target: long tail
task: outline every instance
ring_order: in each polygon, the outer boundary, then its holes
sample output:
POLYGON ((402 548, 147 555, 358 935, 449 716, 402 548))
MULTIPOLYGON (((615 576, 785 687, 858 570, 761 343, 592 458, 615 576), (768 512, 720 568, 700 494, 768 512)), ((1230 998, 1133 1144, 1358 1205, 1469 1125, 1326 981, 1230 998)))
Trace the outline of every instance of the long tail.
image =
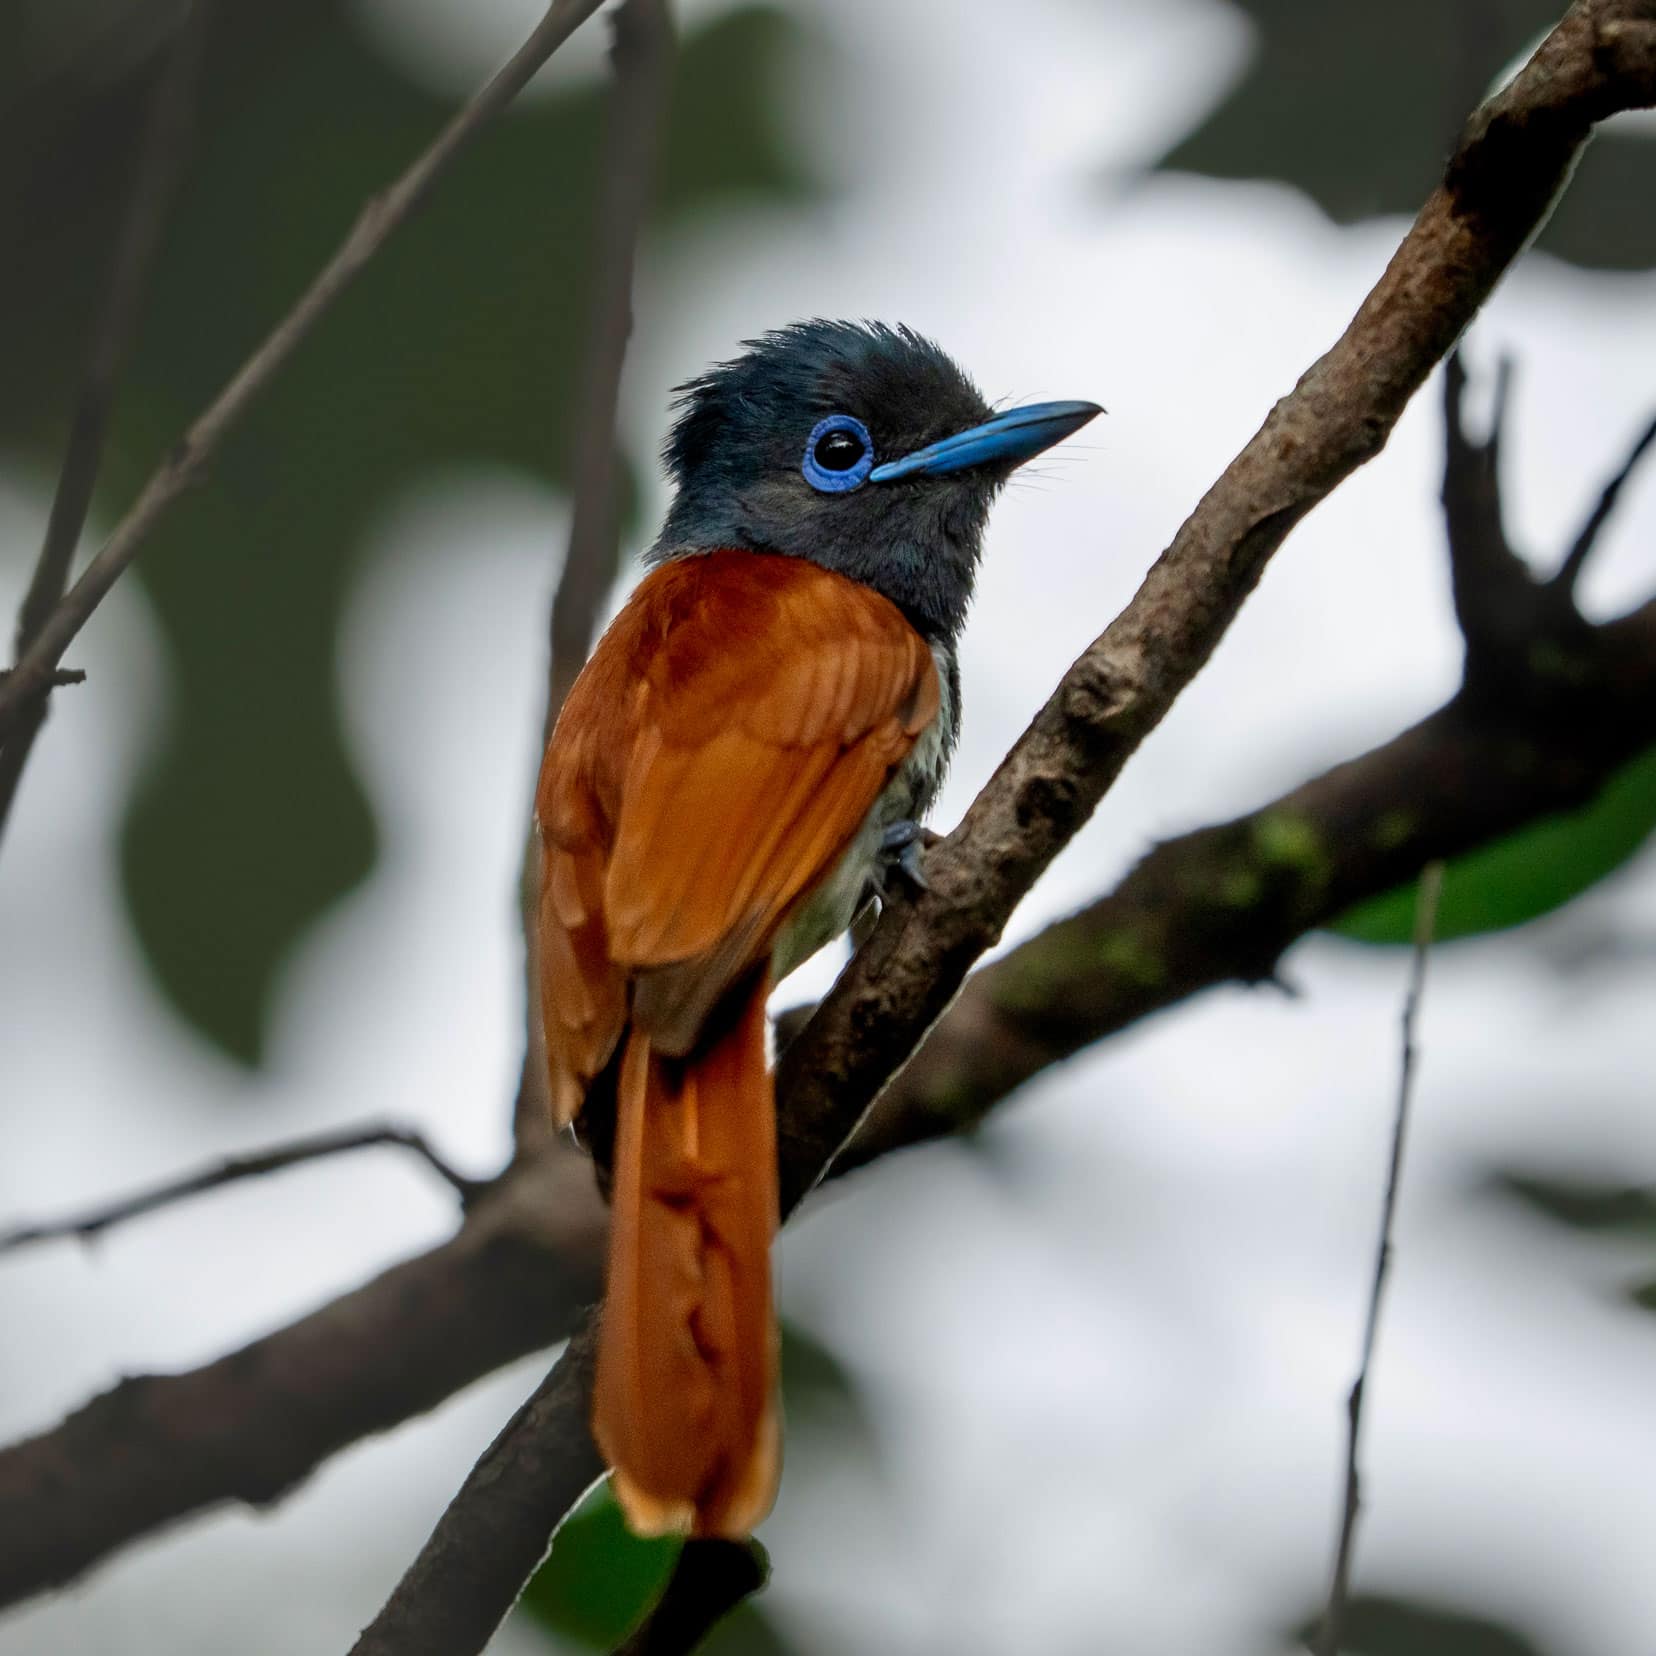
POLYGON ((769 1249, 778 1222, 773 1084, 766 1065, 765 1012, 768 974, 760 972, 721 1032, 686 1059, 664 1058, 636 1028, 629 1037, 619 1080, 608 1277, 597 1364, 593 1430, 614 1471, 613 1488, 633 1528, 644 1533, 687 1531, 700 1536, 745 1537, 771 1507, 779 1473, 779 1425, 776 1408, 777 1340, 771 1300, 769 1249))

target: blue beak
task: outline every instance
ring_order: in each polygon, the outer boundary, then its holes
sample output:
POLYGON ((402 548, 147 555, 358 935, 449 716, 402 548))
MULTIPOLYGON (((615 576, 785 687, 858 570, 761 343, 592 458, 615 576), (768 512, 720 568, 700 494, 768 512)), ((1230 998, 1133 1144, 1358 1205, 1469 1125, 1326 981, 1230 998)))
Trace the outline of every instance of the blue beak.
POLYGON ((904 457, 878 465, 867 475, 870 482, 879 483, 917 476, 942 476, 985 464, 1014 467, 1068 437, 1105 410, 1089 401, 1053 401, 1009 409, 984 423, 930 445, 904 457))

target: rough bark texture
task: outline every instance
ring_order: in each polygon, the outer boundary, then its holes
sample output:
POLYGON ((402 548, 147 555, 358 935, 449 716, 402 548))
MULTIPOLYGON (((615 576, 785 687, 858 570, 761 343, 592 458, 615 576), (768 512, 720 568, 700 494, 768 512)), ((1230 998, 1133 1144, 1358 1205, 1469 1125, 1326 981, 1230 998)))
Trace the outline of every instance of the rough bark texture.
POLYGON ((1289 530, 1350 473, 1380 450, 1414 391, 1461 333, 1543 219, 1595 122, 1619 110, 1656 103, 1656 0, 1578 0, 1513 81, 1470 120, 1446 173, 1340 340, 1306 372, 1198 505, 1124 611, 1078 659, 952 835, 926 859, 931 890, 884 921, 786 1056, 783 1149, 788 1166, 825 1168, 873 1100, 952 1000, 973 961, 996 941, 1018 900, 1090 814, 1133 752, 1203 665, 1289 530))
MULTIPOLYGON (((828 1164, 860 1113, 957 992, 965 972, 1208 654, 1290 526, 1383 442, 1403 405, 1529 236, 1593 119, 1656 98, 1656 0, 1581 0, 1510 87, 1472 122, 1445 178, 1345 336, 1282 403, 1193 514, 1122 617, 1082 656, 955 833, 927 859, 932 893, 893 911, 786 1058, 781 1081, 784 1177, 790 1208, 828 1164)), ((1454 702, 1400 738, 1248 817, 1160 847, 1114 895, 1014 952, 971 985, 870 1119, 851 1161, 967 1123, 1046 1064, 1210 982, 1265 975, 1292 937, 1420 865, 1584 798, 1650 739, 1656 604, 1598 633, 1591 672, 1523 675, 1516 709, 1475 672, 1454 702)), ((456 1239, 215 1365, 119 1387, 44 1436, 0 1454, 0 1534, 23 1539, 0 1552, 0 1603, 66 1580, 137 1535, 219 1501, 271 1501, 337 1448, 419 1411, 501 1362, 570 1332, 594 1290, 602 1217, 585 1166, 557 1155, 529 1162, 470 1214, 456 1239)), ((579 1343, 479 1464, 362 1649, 478 1650, 594 1470, 585 1427, 585 1346, 579 1343)))
POLYGON ((1150 1014, 1222 981, 1267 981, 1292 942, 1361 901, 1407 880, 1429 859, 1455 855, 1592 797, 1616 768, 1656 743, 1656 604, 1603 630, 1603 641, 1618 670, 1569 715, 1535 723, 1492 718, 1460 696, 1392 741, 1301 786, 1252 814, 1168 841, 1148 854, 1113 893, 1044 931, 972 977, 915 1059, 885 1092, 833 1167, 840 1174, 897 1148, 973 1127, 1002 1099, 1046 1068, 1150 1014))

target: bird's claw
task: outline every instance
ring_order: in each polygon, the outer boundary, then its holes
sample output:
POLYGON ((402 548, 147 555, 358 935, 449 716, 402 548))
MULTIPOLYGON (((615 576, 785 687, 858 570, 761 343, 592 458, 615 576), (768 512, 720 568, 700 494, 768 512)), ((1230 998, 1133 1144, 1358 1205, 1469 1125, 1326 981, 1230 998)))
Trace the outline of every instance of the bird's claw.
POLYGON ((882 832, 878 855, 878 883, 881 894, 886 895, 892 874, 900 874, 914 891, 930 890, 922 865, 922 852, 939 838, 913 820, 902 819, 887 825, 882 832))

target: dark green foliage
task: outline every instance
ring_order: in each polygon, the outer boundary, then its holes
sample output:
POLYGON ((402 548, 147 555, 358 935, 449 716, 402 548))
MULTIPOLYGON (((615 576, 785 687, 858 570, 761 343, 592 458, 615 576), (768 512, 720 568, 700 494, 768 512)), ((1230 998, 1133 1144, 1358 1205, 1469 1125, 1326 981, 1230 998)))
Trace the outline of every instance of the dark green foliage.
MULTIPOLYGON (((524 105, 482 135, 316 331, 221 452, 208 483, 175 509, 137 566, 165 638, 170 682, 164 727, 135 787, 122 842, 126 895, 144 949, 174 1005, 230 1054, 257 1061, 274 971, 304 929, 371 869, 376 830, 341 734, 335 682, 338 623, 366 526, 399 489, 457 466, 486 462, 566 484, 584 319, 602 89, 596 86, 524 105)), ((197 137, 124 380, 97 506, 106 523, 125 506, 162 453, 296 298, 364 205, 428 143, 455 107, 406 82, 351 29, 343 6, 314 0, 282 7, 220 7, 211 37, 197 137)), ((0 221, 10 253, 0 265, 0 446, 54 467, 153 57, 33 34, 15 7, 0 15, 0 60, 17 79, 0 118, 0 221), (47 75, 66 52, 75 73, 47 75)), ((734 193, 797 197, 811 186, 783 149, 765 92, 792 26, 757 8, 729 16, 684 41, 660 188, 660 216, 678 215, 734 193)), ((122 687, 99 674, 96 626, 73 655, 92 671, 91 694, 118 697, 122 687)))
MULTIPOLYGON (((1553 817, 1449 863, 1435 933, 1442 940, 1513 927, 1556 909, 1626 863, 1647 844, 1656 828, 1656 753, 1646 754, 1618 773, 1595 801, 1578 811, 1553 817)), ((1412 936, 1416 884, 1412 882, 1350 910, 1333 928, 1344 936, 1370 943, 1408 944, 1412 936)))
MULTIPOLYGON (((1360 1594, 1349 1602, 1342 1627, 1341 1656, 1547 1656, 1542 1647, 1520 1633, 1488 1617, 1413 1600, 1360 1594)), ((1295 1637, 1295 1650, 1302 1650, 1320 1622, 1321 1610, 1307 1619, 1295 1637)))
MULTIPOLYGON (((593 1492, 558 1533, 550 1556, 531 1581, 520 1607, 540 1627, 581 1648, 608 1650, 640 1620, 659 1595, 679 1554, 678 1540, 641 1540, 628 1532, 605 1483, 593 1492)), ((853 1377, 827 1346, 789 1325, 783 1329, 782 1384, 790 1454, 807 1455, 819 1446, 837 1457, 870 1449, 873 1431, 853 1377)), ((704 1648, 713 1656, 786 1656, 789 1646, 760 1607, 750 1600, 724 1620, 704 1648)))
MULTIPOLYGON (((1498 72, 1560 18, 1561 0, 1394 0, 1388 5, 1328 5, 1322 0, 1234 0, 1255 27, 1254 52, 1238 83, 1201 126, 1170 149, 1160 167, 1230 179, 1277 179, 1299 187, 1340 224, 1388 213, 1412 216, 1436 183, 1462 123, 1498 72)), ((1648 211, 1650 171, 1656 148, 1644 139, 1613 134, 1596 141, 1538 245, 1562 258, 1592 268, 1639 269, 1656 263, 1656 215, 1648 211)))
MULTIPOLYGON (((1560 1225, 1576 1230, 1619 1239, 1656 1242, 1656 1188, 1592 1183, 1542 1177, 1501 1169, 1491 1177, 1491 1187, 1560 1225)), ((1656 1274, 1626 1286, 1625 1300, 1641 1312, 1656 1312, 1656 1274)))
POLYGON ((1492 1178, 1493 1187, 1562 1225, 1574 1229, 1603 1234, 1656 1237, 1656 1189, 1575 1182, 1533 1176, 1511 1171, 1501 1171, 1492 1178))
POLYGON ((520 1603, 523 1611, 538 1625, 582 1647, 606 1651, 613 1648, 653 1602, 670 1575, 681 1544, 675 1539, 643 1540, 629 1533, 605 1482, 595 1489, 559 1530, 549 1557, 531 1580, 520 1603))

